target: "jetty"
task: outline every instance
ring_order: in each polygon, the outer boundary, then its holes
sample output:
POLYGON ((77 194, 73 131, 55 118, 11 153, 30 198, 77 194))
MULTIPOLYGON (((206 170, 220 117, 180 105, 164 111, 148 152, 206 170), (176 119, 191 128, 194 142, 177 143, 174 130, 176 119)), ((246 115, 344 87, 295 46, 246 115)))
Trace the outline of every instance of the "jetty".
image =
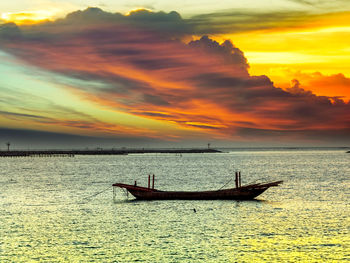
POLYGON ((214 149, 209 148, 209 149, 205 148, 201 149, 200 148, 184 149, 179 148, 167 149, 128 149, 122 148, 124 149, 111 149, 79 150, 18 150, 4 151, 0 151, 0 157, 73 157, 77 155, 121 155, 136 154, 159 153, 180 154, 189 153, 220 153, 221 151, 214 149))

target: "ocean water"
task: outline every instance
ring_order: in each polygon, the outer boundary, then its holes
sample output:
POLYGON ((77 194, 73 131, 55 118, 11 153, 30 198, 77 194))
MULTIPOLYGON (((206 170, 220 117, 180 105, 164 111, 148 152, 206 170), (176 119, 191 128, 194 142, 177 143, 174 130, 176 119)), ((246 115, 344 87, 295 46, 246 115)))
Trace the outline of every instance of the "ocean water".
POLYGON ((1 158, 0 163, 0 262, 343 262, 350 261, 350 211, 349 207, 350 187, 350 155, 343 150, 248 150, 214 154, 149 154, 118 156, 91 156, 32 158, 1 158), (111 184, 117 182, 133 184, 136 179, 139 185, 147 185, 147 174, 156 174, 155 188, 166 190, 197 190, 218 189, 228 182, 233 186, 234 171, 241 171, 243 183, 261 181, 285 180, 281 186, 269 189, 254 201, 134 201, 131 196, 127 198, 124 191, 118 190, 114 201, 111 184))

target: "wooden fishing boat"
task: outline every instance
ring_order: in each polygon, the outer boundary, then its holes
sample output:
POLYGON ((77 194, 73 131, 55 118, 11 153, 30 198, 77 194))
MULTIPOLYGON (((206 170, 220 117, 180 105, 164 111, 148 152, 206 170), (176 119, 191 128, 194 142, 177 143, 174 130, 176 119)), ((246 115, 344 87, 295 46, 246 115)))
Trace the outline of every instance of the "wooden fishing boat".
POLYGON ((267 183, 259 183, 246 185, 242 186, 241 181, 240 173, 236 173, 236 188, 223 189, 208 191, 163 191, 154 189, 154 176, 153 174, 152 187, 150 185, 150 175, 148 178, 148 187, 137 186, 136 180, 134 185, 130 185, 121 183, 116 183, 111 186, 125 189, 137 199, 140 200, 249 200, 253 199, 268 189, 268 188, 280 185, 284 181, 278 181, 267 183))

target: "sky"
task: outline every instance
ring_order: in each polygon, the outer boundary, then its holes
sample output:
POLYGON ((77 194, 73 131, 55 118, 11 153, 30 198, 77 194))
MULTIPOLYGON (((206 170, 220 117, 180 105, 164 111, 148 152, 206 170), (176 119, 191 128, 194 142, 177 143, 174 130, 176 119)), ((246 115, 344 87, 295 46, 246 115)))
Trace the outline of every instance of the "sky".
POLYGON ((345 0, 326 1, 322 0, 279 0, 219 1, 161 1, 90 1, 17 0, 0 2, 0 139, 0 151, 8 140, 14 148, 119 147, 192 147, 205 146, 210 142, 214 147, 305 146, 350 146, 350 2, 345 0))

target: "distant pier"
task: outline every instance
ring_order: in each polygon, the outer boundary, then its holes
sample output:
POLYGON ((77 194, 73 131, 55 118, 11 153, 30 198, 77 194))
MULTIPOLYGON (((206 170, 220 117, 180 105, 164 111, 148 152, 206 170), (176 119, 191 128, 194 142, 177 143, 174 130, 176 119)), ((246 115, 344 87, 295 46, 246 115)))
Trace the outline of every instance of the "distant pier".
POLYGON ((221 151, 214 149, 197 149, 192 149, 118 149, 106 150, 102 149, 94 150, 38 150, 16 151, 17 150, 9 151, 0 151, 0 157, 73 157, 76 155, 121 155, 134 154, 157 153, 168 153, 172 154, 193 153, 220 153, 221 151))

